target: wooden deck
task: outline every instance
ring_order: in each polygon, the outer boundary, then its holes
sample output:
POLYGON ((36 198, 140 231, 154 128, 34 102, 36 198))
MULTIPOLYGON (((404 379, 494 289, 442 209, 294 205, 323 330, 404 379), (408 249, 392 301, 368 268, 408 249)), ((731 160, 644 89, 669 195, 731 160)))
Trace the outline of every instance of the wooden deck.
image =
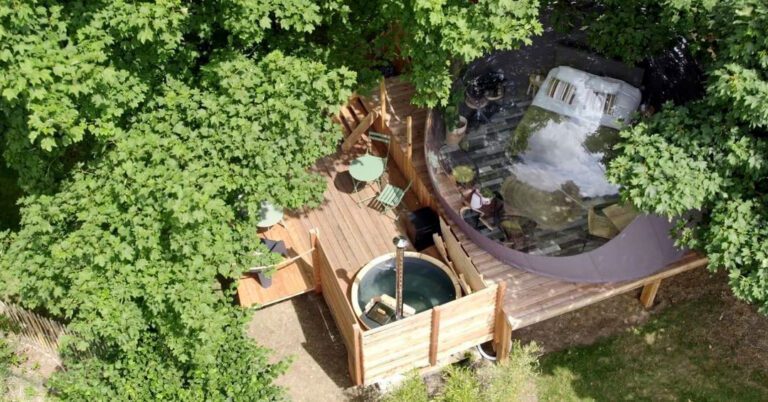
MULTIPOLYGON (((349 163, 366 150, 360 143, 347 152, 338 151, 336 154, 320 159, 312 169, 325 178, 327 184, 323 202, 316 208, 306 208, 300 211, 287 211, 284 225, 275 225, 261 236, 275 240, 283 240, 290 249, 288 258, 305 253, 310 249, 309 230, 317 230, 318 239, 331 264, 337 269, 336 278, 342 291, 347 295, 354 276, 360 268, 375 257, 394 251, 392 240, 395 236, 405 233, 392 212, 384 214, 359 201, 374 197, 378 188, 376 184, 369 185, 354 193, 352 179, 348 172, 349 163)), ((264 289, 255 276, 245 276, 238 282, 238 295, 240 304, 244 306, 272 304, 315 289, 315 281, 310 254, 275 273, 272 286, 264 289)), ((383 180, 404 188, 407 183, 391 158, 383 180)), ((414 209, 420 206, 417 197, 409 190, 400 209, 414 209)))
POLYGON ((278 224, 267 230, 260 233, 260 237, 275 240, 283 240, 288 250, 287 260, 299 257, 292 263, 277 270, 272 277, 272 285, 266 288, 261 285, 255 275, 245 275, 238 282, 238 298, 241 306, 248 307, 255 305, 264 306, 279 302, 315 289, 315 283, 310 252, 309 235, 303 230, 295 217, 286 217, 284 225, 278 224))
MULTIPOLYGON (((318 239, 330 262, 336 269, 336 277, 343 292, 347 295, 354 276, 360 268, 375 257, 394 251, 392 239, 399 234, 405 233, 391 213, 383 214, 363 203, 359 205, 359 199, 365 199, 375 196, 375 189, 370 185, 359 191, 359 195, 353 192, 352 177, 347 173, 349 164, 362 150, 356 149, 348 153, 338 153, 320 160, 314 169, 326 179, 328 184, 324 196, 324 201, 319 207, 302 211, 293 216, 295 223, 302 225, 293 229, 306 233, 313 228, 318 230, 318 239)), ((404 180, 390 161, 387 171, 388 179, 393 185, 404 186, 404 180)), ((412 208, 418 205, 415 197, 408 192, 404 203, 412 208)))
MULTIPOLYGON (((456 227, 448 220, 473 264, 487 283, 495 283, 506 282, 506 292, 504 300, 504 308, 514 329, 518 329, 598 302, 617 295, 646 287, 645 300, 652 300, 661 279, 673 276, 685 271, 706 265, 706 258, 693 254, 688 255, 678 263, 670 266, 658 273, 639 280, 616 283, 601 284, 573 283, 533 274, 503 263, 487 253, 472 242, 456 227)), ((387 96, 386 103, 386 120, 393 135, 405 150, 406 144, 406 116, 413 116, 412 135, 413 148, 412 164, 416 174, 427 188, 428 193, 440 192, 453 208, 459 209, 463 202, 459 193, 447 177, 440 177, 437 190, 432 185, 427 172, 423 143, 427 117, 427 110, 417 108, 409 103, 413 93, 413 87, 396 79, 386 79, 387 96)), ((381 111, 379 95, 367 98, 374 110, 381 111)), ((429 204, 441 208, 435 201, 429 204)))

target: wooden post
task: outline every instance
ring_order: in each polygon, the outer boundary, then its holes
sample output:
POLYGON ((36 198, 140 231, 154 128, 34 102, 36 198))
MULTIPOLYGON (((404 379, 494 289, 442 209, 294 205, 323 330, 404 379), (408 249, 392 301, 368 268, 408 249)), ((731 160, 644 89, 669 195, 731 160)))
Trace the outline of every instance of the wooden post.
POLYGON ((648 309, 652 307, 654 303, 657 293, 661 283, 661 279, 658 279, 643 286, 640 298, 640 301, 644 308, 648 309))
POLYGON ((406 119, 406 156, 407 160, 412 161, 412 150, 413 146, 412 135, 412 116, 408 115, 406 119))
POLYGON ((511 337, 512 335, 512 329, 504 309, 501 309, 497 316, 496 324, 500 331, 498 346, 496 349, 497 362, 503 363, 507 361, 510 353, 512 341, 511 337))
POLYGON ((511 346, 511 327, 509 323, 505 312, 503 308, 504 297, 506 289, 506 282, 500 282, 497 286, 495 313, 494 335, 493 344, 498 362, 504 362, 507 360, 511 346))
POLYGON ((429 357, 429 361, 431 366, 435 366, 437 362, 437 357, 439 342, 439 335, 440 315, 441 311, 439 305, 433 308, 432 314, 431 329, 430 338, 429 357))
POLYGON ((362 332, 358 323, 353 324, 353 349, 349 355, 350 373, 351 378, 354 385, 363 385, 364 381, 363 363, 362 332))
POLYGON ((319 247, 318 234, 319 230, 316 228, 314 228, 309 231, 310 239, 310 246, 313 250, 311 254, 312 256, 312 267, 314 276, 315 284, 315 293, 322 293, 321 275, 320 271, 321 267, 319 266, 321 263, 318 255, 321 251, 319 247))
POLYGON ((383 77, 380 82, 380 102, 381 106, 380 115, 382 126, 383 127, 387 125, 387 96, 386 83, 383 77))

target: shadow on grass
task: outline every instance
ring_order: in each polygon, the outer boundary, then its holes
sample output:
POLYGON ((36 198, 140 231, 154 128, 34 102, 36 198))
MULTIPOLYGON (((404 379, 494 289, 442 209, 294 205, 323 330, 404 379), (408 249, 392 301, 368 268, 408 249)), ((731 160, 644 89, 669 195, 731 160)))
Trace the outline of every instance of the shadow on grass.
POLYGON ((544 356, 541 360, 542 378, 539 383, 539 400, 546 401, 581 400, 612 401, 627 400, 768 401, 768 343, 768 318, 757 313, 754 308, 735 301, 729 294, 708 294, 671 307, 642 327, 603 340, 589 346, 577 347, 544 356))

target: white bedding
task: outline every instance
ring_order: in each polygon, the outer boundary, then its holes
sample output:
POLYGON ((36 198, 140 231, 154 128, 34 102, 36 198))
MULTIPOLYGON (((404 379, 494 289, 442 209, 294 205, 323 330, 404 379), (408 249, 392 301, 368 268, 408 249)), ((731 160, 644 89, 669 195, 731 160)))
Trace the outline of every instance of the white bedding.
POLYGON ((550 70, 544 83, 534 98, 532 104, 550 111, 573 118, 597 123, 603 126, 619 129, 628 121, 632 113, 639 107, 641 100, 641 94, 639 90, 623 81, 607 77, 601 77, 566 66, 561 66, 550 70), (570 103, 549 96, 549 90, 554 78, 575 86, 575 95, 570 103), (613 106, 610 113, 604 113, 605 94, 615 95, 613 106))

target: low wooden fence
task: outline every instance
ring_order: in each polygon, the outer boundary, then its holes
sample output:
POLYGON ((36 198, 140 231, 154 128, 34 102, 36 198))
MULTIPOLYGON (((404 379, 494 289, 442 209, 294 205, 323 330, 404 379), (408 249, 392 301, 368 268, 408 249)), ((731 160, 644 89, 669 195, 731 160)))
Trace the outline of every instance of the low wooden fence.
POLYGON ((351 378, 356 385, 372 383, 381 378, 413 369, 438 365, 452 355, 486 342, 493 340, 500 360, 506 359, 511 341, 511 330, 502 307, 505 286, 495 284, 453 301, 396 322, 370 330, 363 330, 350 304, 348 295, 344 294, 320 243, 317 242, 314 258, 314 264, 325 301, 329 306, 348 353, 348 361, 351 378))
POLYGON ((0 301, 0 314, 6 317, 11 327, 10 332, 14 333, 19 341, 37 350, 58 360, 60 340, 63 335, 72 335, 62 323, 39 315, 12 303, 0 301))
POLYGON ((356 351, 360 350, 361 327, 351 306, 348 296, 342 291, 335 274, 335 270, 328 260, 320 242, 315 239, 314 243, 313 265, 318 283, 317 289, 321 291, 324 299, 330 310, 348 352, 348 364, 351 378, 355 384, 363 383, 362 372, 361 355, 356 351))
POLYGON ((454 354, 464 351, 477 345, 494 339, 498 312, 496 301, 500 288, 495 285, 481 291, 385 326, 363 332, 361 347, 364 378, 366 383, 387 376, 417 368, 437 365, 454 354))

